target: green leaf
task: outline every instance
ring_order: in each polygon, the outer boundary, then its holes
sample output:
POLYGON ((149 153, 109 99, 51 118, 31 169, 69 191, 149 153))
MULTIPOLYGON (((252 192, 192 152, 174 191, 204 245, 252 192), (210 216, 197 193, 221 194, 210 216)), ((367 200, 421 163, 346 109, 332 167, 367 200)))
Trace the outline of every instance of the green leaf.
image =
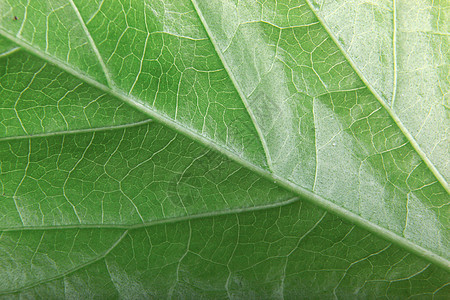
POLYGON ((0 293, 13 297, 76 298, 207 297, 255 298, 268 297, 447 297, 449 260, 448 171, 446 160, 448 121, 445 100, 448 93, 448 30, 438 17, 432 28, 438 38, 426 39, 420 34, 403 32, 413 18, 430 18, 445 12, 445 7, 421 10, 409 17, 407 4, 374 6, 320 3, 197 1, 0 1, 0 108, 0 267, 0 293), (425 53, 413 52, 405 46, 410 42, 427 46, 425 53), (378 41, 392 45, 380 50, 366 45, 378 41), (419 60, 407 60, 421 54, 428 67, 420 71, 419 60), (419 82, 420 77, 433 85, 406 87, 419 82), (372 12, 374 23, 360 17, 372 12), (376 26, 368 34, 364 25, 376 26), (382 29, 390 20, 394 27, 382 29))
POLYGON ((321 2, 317 1, 315 9, 326 27, 336 37, 337 43, 361 74, 360 76, 382 102, 381 102, 400 126, 438 179, 447 184, 450 172, 447 160, 449 128, 448 122, 441 122, 447 119, 450 83, 448 79, 449 65, 448 13, 448 3, 440 2, 436 4, 427 2, 392 1, 373 6, 358 0, 360 5, 344 6, 335 1, 321 2))

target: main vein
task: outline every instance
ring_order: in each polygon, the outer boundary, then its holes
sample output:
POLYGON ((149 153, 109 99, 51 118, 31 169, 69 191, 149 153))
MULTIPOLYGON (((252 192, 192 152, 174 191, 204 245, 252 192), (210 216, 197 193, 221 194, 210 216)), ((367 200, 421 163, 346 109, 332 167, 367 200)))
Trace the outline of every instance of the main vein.
MULTIPOLYGON (((321 196, 261 167, 253 164, 241 156, 210 139, 187 127, 183 124, 148 106, 140 100, 126 94, 114 86, 109 87, 99 82, 78 70, 75 69, 65 63, 30 45, 2 28, 0 28, 0 34, 32 53, 59 67, 83 81, 107 93, 120 99, 131 106, 143 112, 168 127, 200 143, 205 146, 217 151, 246 168, 266 179, 272 181, 285 189, 295 193, 302 198, 355 224, 392 242, 417 255, 418 255, 443 268, 450 271, 450 262, 446 259, 435 253, 416 244, 405 238, 400 236, 385 228, 373 223, 321 196)), ((391 116, 395 117, 394 113, 390 112, 391 116)), ((404 127, 399 125, 403 130, 407 131, 404 127)), ((399 120, 397 124, 402 124, 399 120)), ((245 101, 244 97, 241 98, 245 101)))

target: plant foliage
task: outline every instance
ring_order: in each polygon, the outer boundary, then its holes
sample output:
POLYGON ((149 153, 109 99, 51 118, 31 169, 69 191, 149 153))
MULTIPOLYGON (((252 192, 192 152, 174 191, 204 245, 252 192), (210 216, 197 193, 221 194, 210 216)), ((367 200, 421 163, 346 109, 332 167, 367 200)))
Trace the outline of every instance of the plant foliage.
POLYGON ((105 0, 0 0, 0 294, 13 298, 124 298, 163 297, 186 298, 366 298, 449 297, 449 282, 448 105, 450 83, 448 3, 444 1, 339 1, 105 0))

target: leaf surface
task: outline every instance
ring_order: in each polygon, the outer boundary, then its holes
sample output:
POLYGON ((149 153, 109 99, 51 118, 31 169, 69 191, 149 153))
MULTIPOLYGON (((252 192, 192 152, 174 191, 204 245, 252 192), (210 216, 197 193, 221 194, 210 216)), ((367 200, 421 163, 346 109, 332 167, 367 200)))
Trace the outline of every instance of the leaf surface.
POLYGON ((38 296, 85 297, 81 294, 128 297, 150 296, 287 297, 298 295, 322 297, 444 295, 448 292, 448 193, 441 156, 421 148, 423 141, 411 133, 405 118, 383 101, 371 76, 365 76, 344 44, 338 44, 321 10, 307 3, 230 3, 222 1, 130 2, 55 1, 26 3, 1 1, 0 9, 0 94, 5 100, 0 105, 0 182, 2 203, 0 210, 2 264, 5 270, 0 288, 3 293, 34 297, 38 296))
POLYGON ((430 168, 444 185, 448 185, 449 169, 447 156, 449 130, 448 115, 448 103, 450 87, 448 78, 449 68, 449 27, 448 23, 449 5, 444 1, 437 3, 426 1, 388 1, 375 4, 364 1, 355 1, 350 5, 343 5, 338 1, 318 1, 313 3, 315 11, 323 20, 324 24, 335 37, 340 45, 377 96, 404 130, 430 168))

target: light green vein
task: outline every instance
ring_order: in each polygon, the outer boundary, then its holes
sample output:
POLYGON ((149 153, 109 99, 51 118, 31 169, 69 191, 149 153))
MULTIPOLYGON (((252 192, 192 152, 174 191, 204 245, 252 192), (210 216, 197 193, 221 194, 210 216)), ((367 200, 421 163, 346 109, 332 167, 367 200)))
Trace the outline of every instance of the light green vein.
POLYGON ((295 184, 290 181, 267 170, 253 164, 241 156, 210 139, 186 127, 181 123, 166 116, 154 109, 147 106, 141 101, 126 94, 114 87, 110 88, 102 84, 83 73, 70 67, 65 63, 33 47, 0 27, 0 34, 21 46, 28 51, 52 63, 71 74, 91 85, 107 93, 120 99, 131 106, 145 113, 166 126, 204 145, 221 153, 244 167, 290 191, 296 193, 304 199, 357 225, 433 263, 449 271, 450 271, 450 262, 446 259, 435 253, 416 244, 405 238, 398 235, 387 229, 373 223, 352 212, 351 212, 332 202, 318 195, 313 192, 295 184))
POLYGON ((20 47, 15 47, 13 48, 7 50, 7 51, 0 53, 0 58, 2 58, 14 53, 18 51, 19 49, 20 51, 20 47))
POLYGON ((310 1, 311 0, 306 0, 306 2, 309 6, 311 10, 315 15, 320 22, 322 26, 333 41, 339 49, 351 66, 355 72, 364 83, 379 102, 388 113, 393 120, 411 144, 417 153, 427 166, 445 190, 450 194, 450 190, 447 182, 427 156, 418 143, 412 135, 403 124, 399 118, 395 113, 391 107, 385 102, 379 94, 368 81, 359 70, 356 66, 355 62, 353 61, 334 35, 332 33, 330 29, 327 25, 323 18, 318 15, 310 1))
POLYGON ((397 56, 396 51, 397 43, 396 38, 397 40, 397 23, 396 0, 393 0, 393 52, 393 87, 391 103, 391 108, 394 109, 395 99, 396 101, 397 87, 397 56))
POLYGON ((88 133, 106 131, 114 130, 123 129, 134 127, 150 123, 153 120, 147 119, 149 120, 140 121, 138 122, 125 124, 121 125, 89 128, 83 129, 70 130, 50 132, 45 133, 35 134, 16 136, 4 137, 0 138, 0 142, 15 140, 27 139, 34 138, 39 138, 55 136, 61 135, 76 134, 88 133))
POLYGON ((190 0, 204 28, 207 33, 210 40, 225 69, 233 84, 235 89, 238 93, 245 107, 247 112, 251 119, 254 127, 256 130, 265 153, 266 160, 270 170, 274 170, 271 159, 270 153, 268 149, 267 143, 253 113, 243 92, 235 78, 226 61, 215 40, 214 39, 210 29, 201 12, 195 0, 190 0))
POLYGON ((26 285, 16 289, 3 291, 0 292, 0 295, 12 294, 18 292, 32 288, 36 286, 50 282, 57 279, 62 278, 75 272, 79 270, 95 263, 106 257, 123 239, 128 233, 128 230, 125 230, 119 238, 114 242, 110 248, 109 248, 103 253, 95 258, 75 267, 65 271, 52 277, 37 281, 26 285))
POLYGON ((87 224, 65 225, 43 226, 34 226, 30 227, 26 226, 10 227, 0 227, 0 231, 6 232, 11 231, 25 231, 54 230, 77 229, 124 229, 131 230, 149 227, 164 224, 168 224, 198 219, 216 217, 226 215, 257 211, 286 206, 301 200, 298 196, 284 201, 250 207, 245 207, 216 211, 212 211, 205 213, 166 218, 154 220, 143 223, 123 225, 111 224, 87 224))
POLYGON ((78 9, 73 1, 74 0, 69 0, 70 3, 80 23, 92 49, 96 56, 100 64, 108 84, 108 86, 112 87, 112 80, 111 80, 109 72, 93 39, 87 28, 85 23, 78 9))

